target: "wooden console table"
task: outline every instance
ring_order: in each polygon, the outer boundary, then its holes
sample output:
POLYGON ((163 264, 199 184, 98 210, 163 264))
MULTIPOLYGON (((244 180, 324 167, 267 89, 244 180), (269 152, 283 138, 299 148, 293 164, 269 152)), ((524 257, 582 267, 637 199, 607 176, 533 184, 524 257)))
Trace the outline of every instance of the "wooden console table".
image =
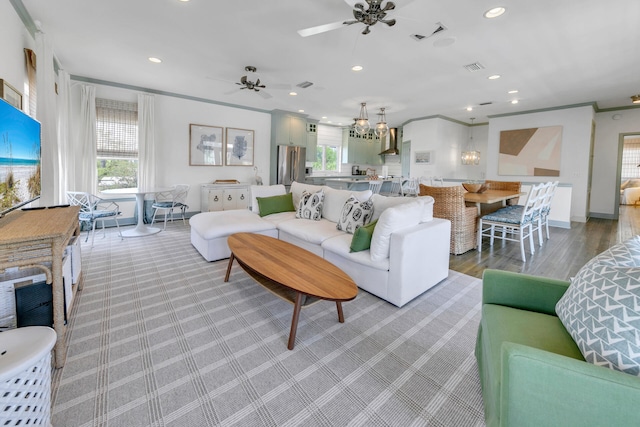
MULTIPOLYGON (((59 368, 64 365, 66 358, 66 336, 64 292, 62 265, 64 251, 70 239, 80 234, 78 217, 79 211, 79 206, 70 206, 37 210, 18 210, 10 213, 0 219, 0 271, 13 267, 36 267, 45 271, 48 283, 52 285, 53 307, 53 325, 57 335, 54 358, 55 367, 59 368)), ((82 277, 73 289, 79 290, 82 286, 82 277)))

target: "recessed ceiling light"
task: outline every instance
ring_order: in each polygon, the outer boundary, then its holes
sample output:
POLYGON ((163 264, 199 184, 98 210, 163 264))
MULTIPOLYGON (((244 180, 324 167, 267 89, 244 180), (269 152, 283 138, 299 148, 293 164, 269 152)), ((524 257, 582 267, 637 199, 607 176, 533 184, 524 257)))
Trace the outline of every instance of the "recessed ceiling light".
POLYGON ((290 92, 289 95, 291 96, 295 96, 298 94, 295 92, 290 92))
POLYGON ((340 122, 337 124, 341 126, 342 124, 342 122, 340 122))
POLYGON ((159 58, 154 57, 150 57, 147 59, 151 62, 156 63, 160 63, 163 61, 159 58))
POLYGON ((515 99, 510 102, 513 104, 518 104, 519 101, 516 99, 515 99))
POLYGON ((508 94, 513 94, 518 93, 518 90, 512 90, 508 91, 508 94))
POLYGON ((488 77, 489 80, 493 80, 498 79, 502 76, 495 74, 497 75, 492 75, 488 77))
POLYGON ((352 67, 352 71, 359 71, 363 70, 363 67, 359 65, 356 65, 352 67))
POLYGON ((178 0, 181 2, 187 2, 191 0, 189 0, 178 0))
POLYGON ((469 106, 467 107, 466 108, 467 111, 472 111, 473 109, 473 107, 469 106))
POLYGON ((484 13, 484 17, 489 19, 498 17, 505 13, 506 9, 507 8, 501 7, 496 7, 489 10, 484 13))
POLYGON ((322 119, 326 119, 329 117, 326 116, 322 116, 322 119))
POLYGON ((327 123, 331 124, 333 122, 331 121, 327 121, 327 123))
POLYGON ((298 112, 303 113, 304 113, 304 109, 299 109, 298 112))

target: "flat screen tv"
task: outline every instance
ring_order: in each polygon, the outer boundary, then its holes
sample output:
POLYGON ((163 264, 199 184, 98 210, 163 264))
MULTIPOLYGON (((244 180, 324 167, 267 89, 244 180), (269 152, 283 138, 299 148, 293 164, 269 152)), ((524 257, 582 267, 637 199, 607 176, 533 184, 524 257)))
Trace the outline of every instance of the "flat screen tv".
POLYGON ((41 196, 41 127, 40 123, 15 107, 0 99, 0 216, 35 200, 41 196))

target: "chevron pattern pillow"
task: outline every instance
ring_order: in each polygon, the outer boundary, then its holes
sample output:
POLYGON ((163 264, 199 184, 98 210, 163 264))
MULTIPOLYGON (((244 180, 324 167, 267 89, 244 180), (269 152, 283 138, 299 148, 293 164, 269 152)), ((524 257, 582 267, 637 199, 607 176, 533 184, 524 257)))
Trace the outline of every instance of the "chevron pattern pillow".
POLYGON ((640 377, 640 237, 635 237, 609 249, 588 262, 573 279, 567 291, 556 305, 556 312, 561 321, 576 343, 586 361, 602 366, 628 373, 640 377))

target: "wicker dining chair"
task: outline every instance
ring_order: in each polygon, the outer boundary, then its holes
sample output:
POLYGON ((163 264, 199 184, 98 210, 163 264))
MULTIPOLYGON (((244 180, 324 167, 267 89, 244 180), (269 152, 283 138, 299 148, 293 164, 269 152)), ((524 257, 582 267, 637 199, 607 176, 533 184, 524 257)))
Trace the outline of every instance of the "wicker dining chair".
POLYGON ((464 194, 466 192, 462 186, 438 187, 428 186, 420 184, 420 196, 428 195, 434 197, 433 216, 439 218, 447 219, 451 221, 451 230, 450 253, 456 255, 464 253, 477 247, 476 230, 476 226, 478 213, 476 207, 468 207, 465 205, 464 194))

